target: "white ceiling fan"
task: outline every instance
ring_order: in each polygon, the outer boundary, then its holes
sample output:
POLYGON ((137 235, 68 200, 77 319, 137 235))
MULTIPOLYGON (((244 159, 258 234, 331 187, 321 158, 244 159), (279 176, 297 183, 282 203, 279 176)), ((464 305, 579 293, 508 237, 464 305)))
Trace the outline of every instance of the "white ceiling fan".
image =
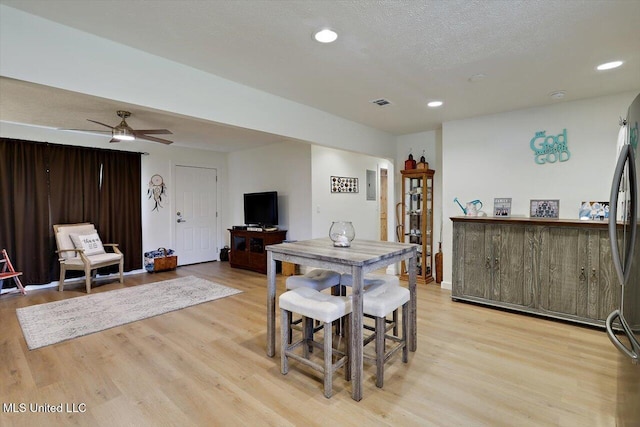
MULTIPOLYGON (((149 135, 166 134, 172 134, 172 132, 166 129, 155 129, 137 130, 130 127, 126 122, 126 118, 131 117, 130 111, 118 110, 117 114, 122 120, 116 127, 90 119, 86 120, 107 127, 111 129, 112 139, 108 142, 117 142, 125 140, 129 140, 142 139, 165 144, 172 144, 173 141, 149 135)), ((75 131, 98 132, 109 132, 84 129, 65 129, 68 130, 75 131)))

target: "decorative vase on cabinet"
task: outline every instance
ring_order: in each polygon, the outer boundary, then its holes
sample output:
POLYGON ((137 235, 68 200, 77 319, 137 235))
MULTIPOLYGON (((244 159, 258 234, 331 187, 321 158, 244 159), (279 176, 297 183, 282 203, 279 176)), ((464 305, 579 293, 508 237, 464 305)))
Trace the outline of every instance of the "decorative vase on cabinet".
MULTIPOLYGON (((411 170, 402 170, 402 220, 400 242, 418 244, 417 255, 417 269, 416 274, 417 282, 425 284, 433 281, 433 178, 436 171, 428 169, 415 169, 411 170)), ((408 264, 403 262, 401 274, 402 278, 408 278, 408 264)))

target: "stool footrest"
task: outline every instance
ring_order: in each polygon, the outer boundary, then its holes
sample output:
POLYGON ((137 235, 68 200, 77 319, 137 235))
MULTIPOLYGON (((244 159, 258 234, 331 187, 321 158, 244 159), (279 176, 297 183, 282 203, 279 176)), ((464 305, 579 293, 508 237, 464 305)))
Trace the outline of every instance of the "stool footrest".
POLYGON ((331 368, 331 372, 325 373, 324 366, 314 362, 306 358, 291 351, 285 351, 286 356, 295 360, 316 370, 323 374, 331 374, 341 367, 347 362, 348 358, 345 356, 340 357, 336 362, 332 363, 331 368))

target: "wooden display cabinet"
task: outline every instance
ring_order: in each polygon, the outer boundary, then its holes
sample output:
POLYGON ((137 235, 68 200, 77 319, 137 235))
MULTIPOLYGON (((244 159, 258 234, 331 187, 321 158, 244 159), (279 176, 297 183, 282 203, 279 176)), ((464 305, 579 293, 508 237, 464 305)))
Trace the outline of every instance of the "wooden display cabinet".
MULTIPOLYGON (((417 244, 417 283, 427 284, 433 281, 433 178, 436 171, 429 169, 401 170, 402 178, 402 242, 417 244)), ((407 264, 402 262, 401 278, 408 279, 407 264)))

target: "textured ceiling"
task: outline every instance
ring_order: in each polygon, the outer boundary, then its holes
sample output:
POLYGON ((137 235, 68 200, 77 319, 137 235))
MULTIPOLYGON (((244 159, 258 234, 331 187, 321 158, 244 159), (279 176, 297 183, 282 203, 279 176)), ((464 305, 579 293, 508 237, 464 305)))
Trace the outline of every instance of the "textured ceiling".
MULTIPOLYGON (((548 94, 559 89, 567 92, 563 101, 574 100, 640 89, 640 0, 525 0, 320 1, 272 0, 159 1, 145 0, 120 1, 0 0, 3 4, 143 50, 396 135, 436 129, 445 121, 556 103, 548 94), (325 46, 312 41, 312 32, 326 25, 338 31, 338 41, 325 46), (595 71, 596 64, 615 59, 626 61, 622 68, 604 73, 595 71), (426 108, 426 101, 440 98, 446 103, 439 110, 426 108), (369 102, 379 98, 388 99, 392 104, 381 108, 369 102), (472 84, 468 78, 481 72, 486 77, 472 84)), ((164 121, 157 126, 170 128, 164 121)))

